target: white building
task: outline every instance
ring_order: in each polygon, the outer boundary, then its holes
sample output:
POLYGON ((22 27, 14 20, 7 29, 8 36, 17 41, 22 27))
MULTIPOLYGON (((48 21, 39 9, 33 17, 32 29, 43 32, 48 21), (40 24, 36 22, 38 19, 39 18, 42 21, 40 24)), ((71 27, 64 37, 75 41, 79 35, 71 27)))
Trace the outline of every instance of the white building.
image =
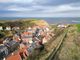
POLYGON ((0 30, 3 30, 3 28, 4 27, 0 26, 0 30))
POLYGON ((11 27, 6 27, 5 31, 6 30, 11 30, 11 27))
POLYGON ((17 27, 13 27, 12 30, 19 30, 21 28, 17 27))
POLYGON ((62 28, 66 28, 67 26, 62 24, 60 25, 59 25, 56 27, 62 28))

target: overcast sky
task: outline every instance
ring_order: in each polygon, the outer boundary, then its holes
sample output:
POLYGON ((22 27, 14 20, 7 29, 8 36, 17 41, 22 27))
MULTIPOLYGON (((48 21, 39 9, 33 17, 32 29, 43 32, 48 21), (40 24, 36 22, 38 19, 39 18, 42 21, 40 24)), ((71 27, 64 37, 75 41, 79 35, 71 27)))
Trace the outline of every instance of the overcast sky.
POLYGON ((0 0, 0 17, 80 17, 80 0, 0 0))

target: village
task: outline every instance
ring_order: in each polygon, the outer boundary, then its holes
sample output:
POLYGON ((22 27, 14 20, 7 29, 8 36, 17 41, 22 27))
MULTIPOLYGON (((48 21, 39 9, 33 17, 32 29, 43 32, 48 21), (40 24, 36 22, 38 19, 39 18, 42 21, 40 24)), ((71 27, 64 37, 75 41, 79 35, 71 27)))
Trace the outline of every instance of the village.
MULTIPOLYGON (((0 60, 15 60, 13 59, 18 60, 28 60, 29 57, 35 54, 33 53, 37 50, 39 55, 39 52, 40 54, 43 49, 44 51, 45 46, 44 45, 49 42, 51 41, 52 37, 53 37, 58 34, 58 30, 55 34, 55 31, 54 30, 57 30, 55 28, 57 28, 60 32, 60 30, 64 30, 63 29, 68 27, 68 23, 67 25, 65 24, 59 24, 55 25, 53 25, 57 27, 54 28, 53 26, 52 24, 52 28, 48 23, 43 20, 36 20, 38 21, 34 20, 30 20, 32 21, 29 20, 28 22, 25 22, 25 24, 29 24, 27 23, 30 22, 34 21, 32 22, 35 24, 30 23, 28 27, 26 25, 23 30, 22 28, 21 30, 21 26, 12 25, 16 23, 16 22, 9 23, 12 24, 7 26, 7 24, 4 29, 4 24, 2 27, 0 24, 0 32, 6 32, 4 31, 9 32, 11 33, 7 33, 5 34, 9 36, 5 36, 4 38, 0 39, 0 60), (53 30, 54 32, 53 34, 53 30)), ((4 36, 5 35, 1 35, 0 33, 0 36, 4 36)), ((19 23, 18 21, 17 24, 19 23)))
MULTIPOLYGON (((48 42, 50 39, 52 35, 51 31, 49 27, 49 26, 44 25, 40 26, 36 25, 36 26, 29 27, 24 30, 20 31, 19 30, 20 28, 15 26, 14 28, 13 26, 12 30, 11 27, 7 27, 4 29, 8 31, 13 30, 16 32, 12 35, 14 36, 7 37, 6 36, 2 42, 0 42, 0 60, 15 60, 13 59, 18 60, 22 60, 27 59, 28 56, 32 55, 32 53, 33 53, 35 49, 37 49, 41 51, 43 48, 44 50, 44 44, 48 42)), ((3 28, 4 27, 0 26, 0 30, 3 30, 3 28)))

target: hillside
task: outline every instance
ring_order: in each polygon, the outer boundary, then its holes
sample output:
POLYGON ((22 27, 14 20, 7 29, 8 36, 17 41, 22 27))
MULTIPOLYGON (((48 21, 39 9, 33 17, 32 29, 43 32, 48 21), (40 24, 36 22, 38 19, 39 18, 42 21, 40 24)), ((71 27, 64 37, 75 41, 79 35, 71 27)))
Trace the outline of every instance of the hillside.
POLYGON ((21 19, 17 20, 10 20, 12 21, 6 20, 1 21, 3 20, 0 21, 0 27, 1 25, 4 26, 21 26, 19 27, 23 26, 25 26, 29 27, 27 26, 39 25, 39 26, 44 25, 48 26, 48 23, 46 21, 42 20, 30 19, 21 19))
POLYGON ((36 26, 49 26, 49 25, 46 21, 42 20, 32 19, 19 19, 17 20, 0 20, 0 26, 4 27, 3 28, 3 31, 0 31, 0 35, 1 34, 5 36, 11 36, 13 32, 14 34, 14 31, 9 31, 5 30, 7 26, 8 27, 11 27, 11 29, 14 27, 19 27, 20 29, 20 31, 25 29, 29 27, 36 26))

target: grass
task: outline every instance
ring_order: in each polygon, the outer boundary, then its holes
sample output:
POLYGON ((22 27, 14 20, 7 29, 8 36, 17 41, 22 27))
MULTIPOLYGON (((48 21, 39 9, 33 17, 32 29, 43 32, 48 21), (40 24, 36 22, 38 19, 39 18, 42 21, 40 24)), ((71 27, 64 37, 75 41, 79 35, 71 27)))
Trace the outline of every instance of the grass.
POLYGON ((57 54, 56 58, 53 60, 80 60, 80 46, 77 45, 76 42, 77 39, 74 37, 77 37, 77 30, 75 25, 73 26, 71 26, 68 30, 68 32, 62 47, 59 52, 59 54, 57 54))
POLYGON ((80 24, 76 24, 77 28, 77 31, 80 32, 80 24))

